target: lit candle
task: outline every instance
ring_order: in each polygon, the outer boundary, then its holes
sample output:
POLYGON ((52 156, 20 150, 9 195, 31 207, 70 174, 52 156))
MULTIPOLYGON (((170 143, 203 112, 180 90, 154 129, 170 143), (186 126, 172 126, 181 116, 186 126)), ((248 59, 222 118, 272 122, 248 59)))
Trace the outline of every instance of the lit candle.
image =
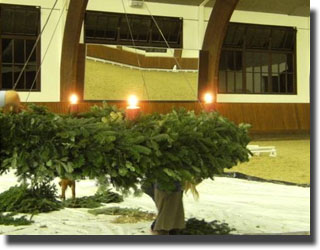
POLYGON ((140 113, 140 107, 137 106, 138 102, 138 98, 134 95, 130 95, 132 96, 129 96, 128 101, 129 106, 127 106, 126 111, 126 118, 129 120, 133 120, 137 118, 140 113))
POLYGON ((69 113, 78 113, 78 96, 76 94, 72 94, 69 99, 70 104, 69 107, 69 113))
POLYGON ((213 96, 211 93, 207 92, 208 93, 205 93, 203 100, 204 98, 204 110, 207 112, 215 111, 215 107, 214 103, 213 96))

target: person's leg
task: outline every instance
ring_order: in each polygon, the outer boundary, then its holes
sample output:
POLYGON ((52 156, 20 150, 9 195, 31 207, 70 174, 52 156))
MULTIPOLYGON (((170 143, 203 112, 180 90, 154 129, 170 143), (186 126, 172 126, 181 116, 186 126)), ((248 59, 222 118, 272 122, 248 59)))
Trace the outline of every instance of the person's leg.
POLYGON ((181 229, 185 228, 184 212, 182 198, 182 191, 168 193, 168 192, 161 191, 155 188, 155 201, 158 211, 158 213, 154 227, 154 231, 166 231, 168 232, 173 229, 181 229))

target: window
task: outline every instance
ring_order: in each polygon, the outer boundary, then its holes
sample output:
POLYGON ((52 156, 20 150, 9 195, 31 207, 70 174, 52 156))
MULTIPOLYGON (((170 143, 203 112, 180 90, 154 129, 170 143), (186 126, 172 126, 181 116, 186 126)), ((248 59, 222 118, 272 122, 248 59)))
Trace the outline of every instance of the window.
MULTIPOLYGON (((133 37, 135 45, 139 46, 154 47, 167 47, 167 45, 153 20, 150 16, 129 14, 127 16, 124 14, 104 12, 90 11, 86 11, 85 22, 85 43, 92 43, 113 44, 122 45, 133 45, 132 38, 133 37), (130 26, 132 34, 132 37, 128 25, 128 21, 130 26)), ((155 19, 170 47, 173 48, 182 48, 182 19, 180 18, 154 16, 155 19)))
POLYGON ((32 88, 35 92, 40 90, 40 73, 36 79, 36 73, 40 65, 40 41, 37 45, 31 56, 32 49, 40 32, 40 8, 31 6, 14 5, 0 4, 0 66, 0 89, 12 89, 29 56, 31 57, 26 67, 17 84, 15 89, 19 91, 28 91, 32 88))
POLYGON ((248 24, 230 23, 228 29, 224 42, 221 54, 219 70, 219 93, 274 94, 296 94, 295 52, 296 30, 292 28, 284 27, 256 25, 248 24))

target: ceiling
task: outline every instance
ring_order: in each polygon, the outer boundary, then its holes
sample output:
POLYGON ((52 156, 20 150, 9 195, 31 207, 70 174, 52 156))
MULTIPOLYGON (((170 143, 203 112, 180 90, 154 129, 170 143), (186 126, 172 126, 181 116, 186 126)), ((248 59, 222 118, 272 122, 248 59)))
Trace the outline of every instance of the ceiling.
MULTIPOLYGON (((241 10, 250 11, 271 13, 291 15, 298 16, 310 16, 310 0, 240 0, 235 10, 241 10)), ((169 0, 145 0, 145 2, 152 2, 172 4, 191 5, 198 6, 206 0, 173 0, 175 1, 169 0)), ((209 0, 205 6, 208 7, 213 7, 215 0, 209 0)))

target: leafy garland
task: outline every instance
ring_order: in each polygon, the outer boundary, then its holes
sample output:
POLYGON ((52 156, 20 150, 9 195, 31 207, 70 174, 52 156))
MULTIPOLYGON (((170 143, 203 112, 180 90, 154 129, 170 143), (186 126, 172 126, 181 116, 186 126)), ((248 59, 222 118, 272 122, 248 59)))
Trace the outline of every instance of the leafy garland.
POLYGON ((26 215, 25 215, 18 217, 13 217, 17 214, 16 213, 12 213, 4 214, 0 213, 0 225, 12 225, 16 226, 29 225, 33 223, 34 221, 33 222, 30 217, 29 221, 27 218, 26 220, 26 215))
POLYGON ((56 177, 75 179, 106 177, 109 182, 122 191, 126 191, 133 187, 137 191, 141 183, 157 183, 161 189, 171 191, 174 187, 174 181, 197 183, 207 178, 212 178, 217 174, 222 173, 224 168, 230 168, 240 162, 248 161, 248 151, 246 147, 250 140, 248 136, 249 124, 242 124, 238 126, 226 119, 216 112, 196 115, 193 111, 175 110, 167 114, 160 114, 142 115, 135 121, 127 121, 123 111, 107 105, 103 107, 93 107, 90 112, 84 113, 77 116, 67 115, 59 115, 49 112, 43 107, 33 105, 27 111, 17 114, 0 114, 0 131, 1 137, 0 164, 0 175, 12 169, 21 180, 30 180, 32 185, 39 183, 46 183, 56 177))

